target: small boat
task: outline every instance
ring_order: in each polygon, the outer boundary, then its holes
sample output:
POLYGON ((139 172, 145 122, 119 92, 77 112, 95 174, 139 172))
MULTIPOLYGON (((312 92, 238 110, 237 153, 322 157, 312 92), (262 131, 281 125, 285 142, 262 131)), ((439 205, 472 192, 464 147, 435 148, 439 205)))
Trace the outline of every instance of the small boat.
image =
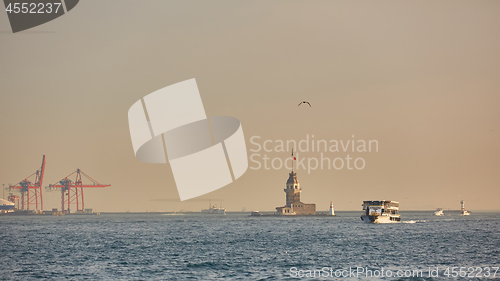
POLYGON ((442 208, 438 208, 435 212, 434 210, 434 215, 437 216, 444 216, 444 213, 442 208))
POLYGON ((399 207, 399 202, 394 201, 382 200, 377 201, 363 201, 363 213, 361 217, 361 220, 368 223, 395 223, 400 222, 399 207))
POLYGON ((470 212, 466 210, 465 209, 465 201, 462 200, 461 203, 461 214, 462 216, 466 216, 470 215, 470 212))

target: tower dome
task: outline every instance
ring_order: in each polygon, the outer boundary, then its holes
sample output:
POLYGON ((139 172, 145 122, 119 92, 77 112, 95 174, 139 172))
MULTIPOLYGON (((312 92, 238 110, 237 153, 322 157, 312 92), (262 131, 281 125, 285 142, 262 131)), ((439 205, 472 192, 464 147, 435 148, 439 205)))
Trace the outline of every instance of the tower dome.
POLYGON ((297 179, 297 174, 293 171, 289 173, 289 177, 287 181, 287 185, 292 184, 299 184, 298 177, 297 179))

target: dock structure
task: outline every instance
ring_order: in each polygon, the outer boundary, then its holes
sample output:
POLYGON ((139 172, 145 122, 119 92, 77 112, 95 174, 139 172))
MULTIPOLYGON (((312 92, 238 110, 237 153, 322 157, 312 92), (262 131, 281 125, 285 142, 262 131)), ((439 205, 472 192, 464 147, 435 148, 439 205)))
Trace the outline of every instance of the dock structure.
POLYGON ((26 178, 14 185, 10 185, 5 189, 11 191, 8 197, 9 212, 2 212, 2 214, 17 215, 29 215, 34 214, 38 215, 67 214, 73 213, 78 214, 94 214, 91 208, 85 208, 83 192, 84 188, 98 188, 109 187, 109 184, 101 184, 89 176, 79 169, 56 183, 45 187, 47 191, 59 190, 61 193, 61 212, 53 208, 52 211, 44 211, 43 204, 42 189, 46 164, 46 157, 43 155, 41 168, 26 178), (19 192, 19 196, 12 192, 19 192), (75 177, 70 179, 71 175, 75 177), (73 205, 74 209, 71 209, 73 205))

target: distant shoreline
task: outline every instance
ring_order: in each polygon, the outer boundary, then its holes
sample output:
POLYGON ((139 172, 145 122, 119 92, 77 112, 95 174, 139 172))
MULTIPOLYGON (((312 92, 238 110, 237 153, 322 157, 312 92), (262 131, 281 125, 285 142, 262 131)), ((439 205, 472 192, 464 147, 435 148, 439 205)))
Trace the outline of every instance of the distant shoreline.
MULTIPOLYGON (((192 211, 180 212, 166 212, 160 211, 156 212, 152 211, 147 211, 143 212, 100 212, 84 214, 85 213, 76 213, 66 214, 66 216, 85 216, 108 215, 138 215, 151 214, 162 215, 166 214, 171 215, 198 215, 212 217, 225 216, 222 214, 207 214, 199 212, 192 211)), ((272 216, 277 217, 323 217, 328 216, 326 211, 320 211, 315 215, 301 215, 287 216, 279 215, 272 211, 259 211, 261 216, 268 217, 272 216)), ((38 214, 32 213, 28 214, 24 211, 25 212, 4 213, 0 213, 0 216, 53 216, 52 211, 46 211, 42 214, 38 214)), ((252 213, 252 211, 241 212, 242 211, 227 211, 225 215, 246 215, 250 216, 252 213)), ((399 212, 404 213, 432 213, 436 210, 405 210, 399 212)), ((475 213, 499 213, 500 210, 471 210, 472 215, 475 213)), ((335 210, 336 216, 331 217, 337 217, 342 214, 351 213, 362 213, 362 211, 339 211, 335 210)), ((461 210, 445 210, 445 212, 456 214, 461 212, 461 210)))
MULTIPOLYGON (((142 212, 100 212, 100 214, 145 214, 149 213, 160 214, 164 213, 171 214, 202 214, 201 212, 193 211, 178 212, 148 211, 142 212)), ((251 214, 253 211, 240 212, 242 211, 226 211, 226 214, 251 214)), ((430 210, 403 210, 399 212, 433 212, 436 210, 434 209, 430 210)), ((487 212, 500 212, 500 210, 469 210, 472 212, 482 213, 487 212)), ((358 212, 362 213, 362 210, 353 210, 349 211, 335 210, 335 214, 336 213, 358 212)), ((443 210, 446 212, 462 212, 458 209, 456 210, 443 210)), ((275 211, 258 211, 261 213, 275 213, 275 211)), ((326 210, 324 211, 318 211, 318 213, 324 213, 329 212, 326 210)), ((203 214, 206 215, 212 215, 210 214, 203 214)))

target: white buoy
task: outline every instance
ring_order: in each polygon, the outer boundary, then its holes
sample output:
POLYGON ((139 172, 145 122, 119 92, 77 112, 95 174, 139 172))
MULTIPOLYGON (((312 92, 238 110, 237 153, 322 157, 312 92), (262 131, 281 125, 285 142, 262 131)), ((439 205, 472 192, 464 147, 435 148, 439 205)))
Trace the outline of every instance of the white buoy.
POLYGON ((330 203, 330 208, 328 214, 330 216, 335 216, 334 208, 333 206, 333 202, 330 203))

